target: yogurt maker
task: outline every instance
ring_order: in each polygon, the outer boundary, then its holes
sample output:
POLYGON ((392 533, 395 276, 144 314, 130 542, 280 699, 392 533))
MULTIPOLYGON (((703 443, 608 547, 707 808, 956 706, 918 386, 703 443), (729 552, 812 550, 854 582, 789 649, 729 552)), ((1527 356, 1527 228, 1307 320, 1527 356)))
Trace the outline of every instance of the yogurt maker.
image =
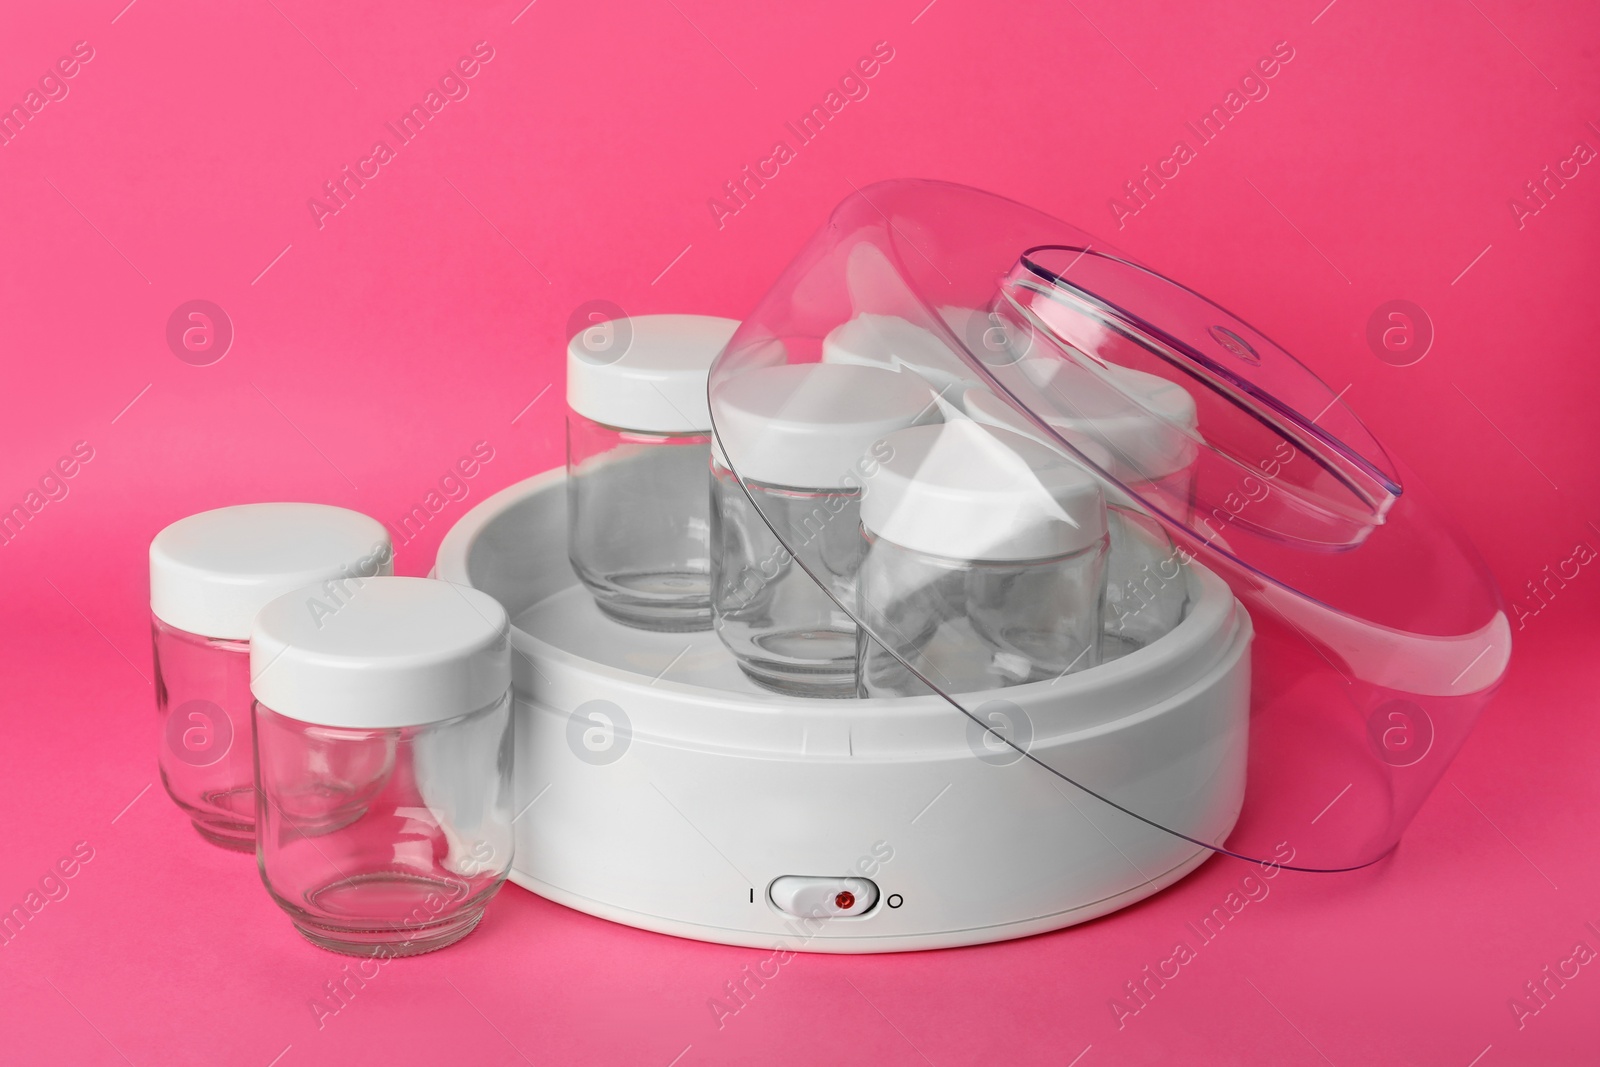
MULTIPOLYGON (((1430 502, 1418 479, 1377 442, 1331 388, 1248 323, 1078 228, 992 194, 941 182, 901 181, 869 186, 844 201, 727 341, 707 383, 717 456, 784 551, 853 620, 861 646, 914 682, 908 695, 821 700, 772 691, 745 674, 713 631, 667 632, 626 627, 601 612, 568 563, 566 474, 558 469, 514 485, 473 508, 442 541, 435 575, 493 595, 511 616, 515 742, 514 882, 569 907, 644 929, 727 944, 829 952, 899 951, 989 942, 1067 926, 1110 912, 1172 884, 1217 852, 1287 869, 1338 872, 1386 856, 1452 758, 1508 668, 1511 632, 1497 588, 1475 551, 1430 502), (866 363, 916 377, 943 423, 972 422, 1036 441, 1094 473, 1112 517, 1109 606, 1094 656, 1050 677, 958 674, 954 663, 1027 661, 1031 631, 1022 619, 943 618, 937 626, 907 627, 905 601, 950 603, 950 584, 846 596, 824 579, 827 512, 777 505, 755 475, 795 443, 780 424, 733 417, 738 378, 756 368, 829 362, 866 363)), ((937 498, 912 467, 910 500, 937 498)))

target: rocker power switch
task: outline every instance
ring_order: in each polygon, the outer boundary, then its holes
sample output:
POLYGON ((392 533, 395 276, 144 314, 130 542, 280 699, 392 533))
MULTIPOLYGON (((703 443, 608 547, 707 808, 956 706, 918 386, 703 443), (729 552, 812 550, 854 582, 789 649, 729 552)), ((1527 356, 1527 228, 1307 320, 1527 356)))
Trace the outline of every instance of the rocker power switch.
POLYGON ((782 912, 798 917, 844 918, 864 915, 874 907, 878 899, 878 887, 869 879, 854 877, 783 876, 774 880, 769 890, 770 901, 782 912))

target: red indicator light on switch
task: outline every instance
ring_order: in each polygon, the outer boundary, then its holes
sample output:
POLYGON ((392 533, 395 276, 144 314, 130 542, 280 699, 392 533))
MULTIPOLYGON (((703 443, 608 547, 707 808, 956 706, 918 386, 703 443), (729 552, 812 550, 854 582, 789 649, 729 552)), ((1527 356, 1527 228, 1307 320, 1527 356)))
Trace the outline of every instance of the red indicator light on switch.
POLYGON ((841 891, 835 896, 834 901, 835 907, 842 911, 848 911, 853 907, 856 901, 855 895, 849 891, 841 891))

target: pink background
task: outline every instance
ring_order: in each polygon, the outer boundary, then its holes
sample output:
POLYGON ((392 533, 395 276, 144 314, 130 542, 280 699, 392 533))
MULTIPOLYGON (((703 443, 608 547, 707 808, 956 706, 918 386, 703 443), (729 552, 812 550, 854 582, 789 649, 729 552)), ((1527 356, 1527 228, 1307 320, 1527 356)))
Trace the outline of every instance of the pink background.
POLYGON ((1 810, 7 815, 0 906, 11 908, 80 841, 94 856, 0 953, 0 1062, 93 1064, 542 1063, 1108 1063, 1565 1064, 1600 1060, 1600 964, 1585 966, 1520 1025, 1507 1002, 1583 942, 1600 951, 1596 696, 1600 575, 1588 566, 1524 623, 1507 686, 1393 858, 1357 875, 1284 874, 1121 1029, 1108 1004, 1251 869, 1222 859, 1148 902, 1074 930, 980 949, 866 958, 797 957, 720 1030, 706 1002, 763 953, 674 940, 607 924, 508 887, 473 937, 444 953, 390 964, 319 1030, 310 1002, 346 961, 303 944, 266 897, 247 858, 203 845, 156 783, 144 551, 158 528, 192 511, 252 500, 303 499, 349 505, 393 524, 481 440, 496 456, 397 556, 401 573, 426 573, 440 535, 478 499, 560 461, 561 347, 574 308, 604 298, 632 312, 743 313, 850 188, 893 176, 939 177, 991 188, 1097 231, 1237 311, 1306 360, 1443 498, 1483 551, 1510 601, 1537 608, 1524 584, 1600 538, 1596 272, 1600 165, 1565 164, 1579 141, 1600 150, 1600 13, 1590 5, 1477 0, 1415 6, 1371 1, 988 5, 959 0, 783 6, 664 0, 601 7, 550 0, 376 2, 99 0, 18 6, 0 16, 0 103, 19 102, 81 40, 94 55, 1 151, 0 505, 19 503, 80 440, 94 455, 0 552, 1 810), (494 50, 468 87, 320 228, 306 202, 334 178, 480 40, 494 50), (721 227, 706 202, 779 139, 881 40, 894 55, 814 141, 721 227), (1118 232, 1109 203, 1282 40, 1295 57, 1118 232), (195 297, 225 308, 237 336, 219 363, 193 367, 167 348, 168 315, 195 297), (1397 368, 1368 350, 1368 316, 1391 298, 1422 306, 1437 336, 1423 360, 1397 368), (1579 168, 1533 215, 1510 207, 1547 165, 1579 168))

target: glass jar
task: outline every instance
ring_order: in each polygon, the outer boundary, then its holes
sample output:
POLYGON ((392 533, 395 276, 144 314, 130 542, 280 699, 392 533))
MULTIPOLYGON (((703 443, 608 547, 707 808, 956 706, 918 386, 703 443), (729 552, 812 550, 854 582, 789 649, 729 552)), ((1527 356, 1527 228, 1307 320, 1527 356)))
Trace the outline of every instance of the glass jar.
MULTIPOLYGON (((1123 370, 1119 373, 1142 397, 1156 397, 1164 414, 1160 419, 1147 413, 1096 420, 1050 420, 1050 426, 1090 464, 1109 477, 1124 481, 1134 492, 1173 507, 1185 518, 1191 513, 1190 494, 1197 450, 1187 436, 1196 429, 1195 406, 1187 391, 1149 375, 1123 370)), ((1108 534, 1107 587, 1100 656, 1106 663, 1152 643, 1180 623, 1188 607, 1188 587, 1183 568, 1187 561, 1163 529, 1116 486, 1105 484, 1108 534)), ((1012 430, 1048 443, 1046 435, 988 389, 973 388, 963 396, 963 409, 977 422, 1012 430)))
POLYGON ((1107 590, 1102 635, 1101 659, 1108 662, 1149 645, 1175 628, 1183 620, 1189 604, 1187 565, 1190 557, 1179 550, 1159 524, 1133 506, 1111 505, 1106 509, 1110 544, 1107 571, 1107 590))
POLYGON ((710 459, 711 421, 705 393, 709 367, 738 324, 730 319, 688 315, 653 315, 619 319, 578 333, 568 344, 568 549, 574 570, 604 614, 629 626, 679 632, 711 626, 709 508, 705 481, 710 459))
POLYGON ((935 394, 925 381, 914 374, 861 365, 797 364, 751 369, 730 379, 718 390, 718 437, 711 483, 712 592, 716 632, 749 678, 768 689, 807 697, 851 697, 856 693, 856 625, 843 605, 854 605, 856 573, 864 550, 859 534, 861 488, 887 454, 882 437, 937 413, 935 394), (802 559, 796 561, 767 523, 796 532, 802 559), (723 460, 723 441, 738 457, 742 484, 723 460))
POLYGON ((1102 371, 1115 386, 1114 390, 1101 383, 1088 383, 1088 371, 1059 360, 1030 360, 1023 367, 1058 410, 1048 420, 1051 427, 1070 439, 1074 436, 1101 444, 1112 459, 1108 473, 1183 524, 1193 513, 1193 479, 1199 448, 1197 403, 1184 386, 1143 371, 1108 364, 1102 371))
POLYGON ((479 591, 429 579, 388 577, 371 581, 345 610, 318 626, 303 612, 303 590, 278 599, 261 611, 251 642, 255 766, 258 781, 257 858, 263 883, 300 933, 319 947, 349 954, 391 957, 419 954, 447 946, 470 933, 509 872, 512 858, 512 706, 508 616, 496 600, 479 591))
POLYGON ((1039 441, 1002 429, 964 421, 902 430, 884 439, 891 453, 869 484, 860 515, 866 551, 859 573, 857 606, 873 632, 896 646, 892 650, 860 635, 860 693, 869 697, 921 695, 929 691, 907 663, 944 694, 966 693, 1057 678, 1098 665, 1109 539, 1103 497, 1098 481, 1085 469, 1039 441))
POLYGON ((706 629, 710 624, 709 516, 705 488, 711 441, 709 432, 647 434, 568 415, 568 486, 569 554, 575 572, 607 616, 628 625, 652 630, 683 631, 706 629))
MULTIPOLYGON (((1193 514, 1193 480, 1197 456, 1197 407, 1193 396, 1181 385, 1138 370, 1108 364, 1104 372, 1116 379, 1119 391, 1110 411, 1098 410, 1099 403, 1083 402, 1074 410, 1068 397, 1074 377, 1058 368, 1046 387, 1066 411, 1081 410, 1079 417, 1052 419, 1051 426, 1064 435, 1076 435, 1102 445, 1112 462, 1104 470, 1128 488, 1181 523, 1187 523, 1193 514)), ((1102 652, 1108 661, 1144 647, 1180 623, 1188 604, 1187 580, 1181 570, 1184 561, 1164 531, 1121 492, 1114 492, 1109 516, 1111 550, 1102 652)))
POLYGON ((250 703, 248 639, 257 610, 283 593, 310 583, 321 583, 311 599, 328 613, 377 575, 391 573, 393 552, 387 532, 378 521, 345 509, 318 504, 266 503, 224 508, 189 516, 164 528, 150 543, 151 620, 157 714, 160 726, 158 761, 164 788, 207 841, 240 851, 254 850, 255 796, 249 741, 250 703))

